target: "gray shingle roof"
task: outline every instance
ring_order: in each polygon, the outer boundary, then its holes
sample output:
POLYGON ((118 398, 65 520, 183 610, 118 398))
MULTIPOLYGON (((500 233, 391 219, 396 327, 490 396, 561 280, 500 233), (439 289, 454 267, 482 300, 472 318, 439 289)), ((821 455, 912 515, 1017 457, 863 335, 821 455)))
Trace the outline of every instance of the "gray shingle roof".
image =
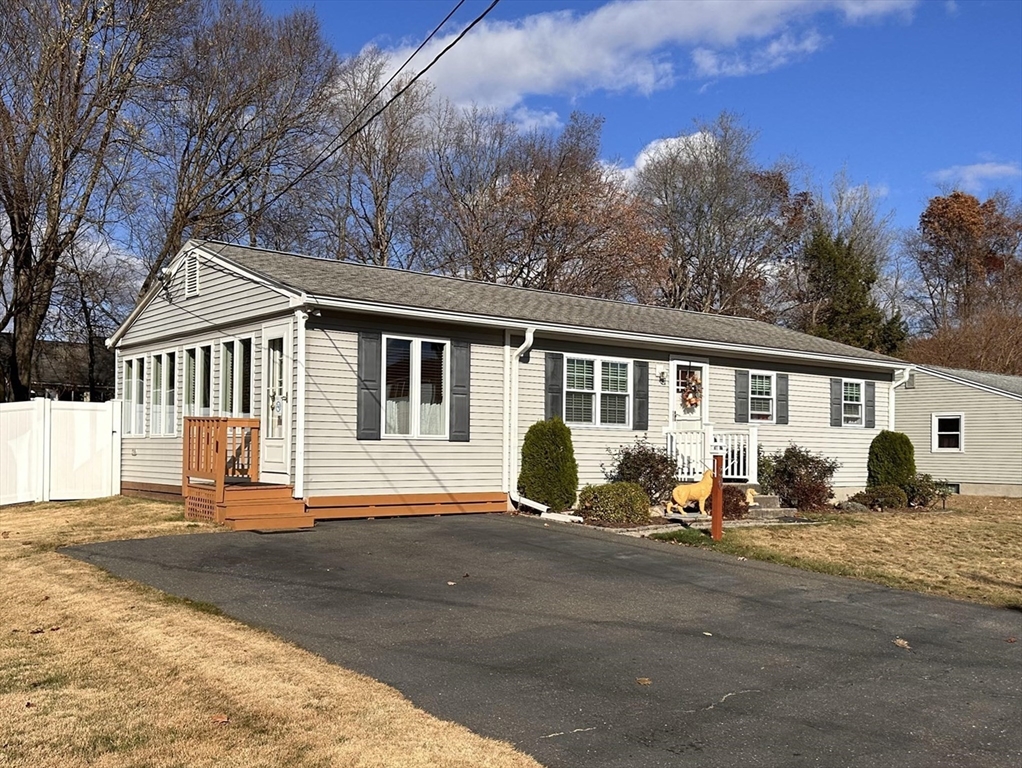
POLYGON ((936 366, 919 366, 924 370, 928 369, 961 379, 996 389, 1015 395, 1022 396, 1022 377, 959 369, 955 369, 936 366))
POLYGON ((893 358, 754 320, 562 294, 299 255, 209 241, 193 243, 229 261, 287 287, 316 296, 363 301, 521 321, 698 340, 839 357, 866 362, 899 363, 893 358))

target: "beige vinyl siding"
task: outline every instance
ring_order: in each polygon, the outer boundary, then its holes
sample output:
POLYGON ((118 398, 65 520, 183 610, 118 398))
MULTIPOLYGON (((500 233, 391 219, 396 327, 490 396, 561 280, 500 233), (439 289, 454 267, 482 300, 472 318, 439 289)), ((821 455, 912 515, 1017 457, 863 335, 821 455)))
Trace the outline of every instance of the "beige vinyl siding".
MULTIPOLYGON (((656 371, 656 365, 666 365, 666 356, 650 356, 648 352, 625 348, 603 349, 589 349, 576 345, 565 345, 565 355, 570 356, 574 352, 582 354, 601 354, 629 360, 649 361, 649 431, 638 431, 634 429, 571 425, 574 452, 579 468, 579 487, 589 484, 599 484, 607 482, 600 464, 611 465, 609 450, 632 443, 644 435, 655 445, 663 445, 665 440, 662 430, 668 423, 669 386, 660 383, 656 371)), ((545 350, 533 350, 529 356, 529 362, 520 364, 519 372, 518 453, 517 465, 520 469, 521 444, 529 427, 534 423, 545 418, 545 350)), ((517 484, 517 477, 511 481, 517 484)))
POLYGON ((208 331, 190 336, 185 340, 168 343, 153 343, 119 347, 118 390, 123 395, 123 361, 143 356, 146 360, 145 374, 146 384, 145 435, 122 435, 122 481, 130 483, 147 483, 180 485, 182 466, 182 441, 184 394, 184 370, 185 350, 192 347, 211 345, 213 356, 212 395, 211 406, 213 414, 219 414, 221 405, 221 342, 232 339, 252 338, 252 401, 253 415, 259 417, 261 405, 262 344, 261 323, 238 326, 228 331, 208 331), (172 351, 176 353, 176 436, 151 436, 151 415, 152 355, 172 351))
MULTIPOLYGON (((758 427, 759 443, 767 454, 786 447, 792 443, 837 460, 841 464, 834 476, 834 488, 860 488, 866 485, 866 466, 870 444, 875 436, 888 426, 889 381, 875 381, 875 428, 830 426, 830 379, 843 377, 828 371, 819 374, 785 371, 789 378, 789 423, 784 425, 735 422, 735 366, 714 365, 711 360, 708 389, 710 421, 717 431, 745 431, 751 426, 758 427)), ((745 369, 768 372, 773 370, 768 363, 756 362, 745 369)), ((853 372, 845 372, 843 378, 861 380, 863 375, 853 372)))
POLYGON ((206 332, 213 328, 230 327, 278 312, 287 314, 290 300, 278 292, 227 271, 217 265, 200 258, 199 295, 186 297, 184 290, 184 268, 178 268, 170 283, 168 291, 158 293, 135 320, 121 340, 121 346, 149 343, 159 339, 178 338, 206 332))
POLYGON ((954 483, 1022 486, 1022 401, 937 377, 922 371, 915 371, 915 389, 896 388, 896 429, 908 435, 914 443, 917 470, 954 483), (963 413, 963 452, 931 452, 931 417, 933 413, 963 413))
POLYGON ((480 332, 470 328, 391 323, 385 321, 344 316, 310 319, 306 342, 306 408, 305 496, 498 491, 502 489, 503 406, 503 341, 500 332, 480 332), (450 442, 445 439, 384 438, 380 440, 356 440, 358 339, 359 330, 443 339, 461 339, 471 342, 471 380, 470 442, 450 442))

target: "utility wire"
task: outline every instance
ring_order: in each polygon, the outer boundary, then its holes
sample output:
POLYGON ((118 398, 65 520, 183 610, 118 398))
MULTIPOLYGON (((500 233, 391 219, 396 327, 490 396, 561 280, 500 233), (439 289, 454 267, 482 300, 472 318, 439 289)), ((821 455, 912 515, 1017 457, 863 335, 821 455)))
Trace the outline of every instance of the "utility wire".
MULTIPOLYGON (((489 6, 479 15, 430 61, 423 69, 418 72, 399 90, 361 125, 350 133, 343 141, 324 155, 322 150, 308 167, 301 172, 254 212, 245 218, 249 221, 258 218, 262 213, 302 180, 312 173, 331 157, 346 146, 424 75, 448 52, 457 44, 494 9, 501 0, 492 0, 489 6)), ((406 60, 377 93, 342 129, 333 141, 337 141, 344 133, 369 107, 384 91, 400 72, 429 41, 462 5, 465 0, 459 0, 457 5, 406 60)))

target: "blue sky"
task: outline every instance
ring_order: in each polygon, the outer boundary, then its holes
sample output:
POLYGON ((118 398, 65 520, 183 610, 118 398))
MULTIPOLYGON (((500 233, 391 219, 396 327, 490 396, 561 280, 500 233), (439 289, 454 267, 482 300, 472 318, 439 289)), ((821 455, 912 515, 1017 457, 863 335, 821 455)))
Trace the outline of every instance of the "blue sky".
MULTIPOLYGON (((867 183, 882 195, 898 226, 913 227, 928 198, 939 193, 939 184, 957 186, 981 197, 1000 187, 1022 197, 1022 0, 959 0, 955 2, 900 0, 756 0, 752 2, 627 0, 609 3, 524 0, 504 1, 429 73, 441 93, 460 103, 478 102, 509 109, 525 125, 558 125, 576 108, 605 116, 604 157, 629 168, 650 141, 693 131, 694 119, 712 120, 722 110, 737 112, 759 135, 757 154, 764 164, 786 155, 803 162, 813 184, 825 186, 844 167, 855 184, 867 183)), ((371 43, 403 59, 455 4, 455 0, 394 0, 299 3, 271 0, 272 11, 312 5, 339 54, 352 55, 371 43)), ((488 4, 488 0, 468 0, 439 37, 442 46, 488 4)), ((435 49, 411 65, 425 66, 435 49)))

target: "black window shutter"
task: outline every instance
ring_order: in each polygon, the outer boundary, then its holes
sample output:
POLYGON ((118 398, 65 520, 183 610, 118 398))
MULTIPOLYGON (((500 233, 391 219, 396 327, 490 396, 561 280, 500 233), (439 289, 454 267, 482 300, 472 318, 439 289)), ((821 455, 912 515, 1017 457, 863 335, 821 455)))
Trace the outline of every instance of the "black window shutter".
POLYGON ((645 361, 633 361, 633 429, 647 431, 649 426, 649 363, 645 361))
POLYGON ((842 379, 830 379, 830 425, 833 427, 842 427, 843 395, 842 379))
POLYGON ((449 442, 468 442, 470 438, 470 373, 471 347, 470 343, 463 341, 452 341, 451 373, 450 434, 449 442))
POLYGON ((555 418, 563 418, 563 386, 564 356, 559 353, 546 352, 545 357, 545 419, 555 418))
POLYGON ((865 402, 864 406, 865 414, 865 428, 875 428, 875 382, 869 381, 865 383, 865 402))
POLYGON ((735 370, 735 423, 749 423, 749 372, 746 370, 735 370))
POLYGON ((776 374, 776 424, 789 424, 789 376, 786 374, 776 374))
POLYGON ((360 332, 358 339, 357 406, 357 440, 381 440, 382 337, 380 333, 370 332, 360 332))

